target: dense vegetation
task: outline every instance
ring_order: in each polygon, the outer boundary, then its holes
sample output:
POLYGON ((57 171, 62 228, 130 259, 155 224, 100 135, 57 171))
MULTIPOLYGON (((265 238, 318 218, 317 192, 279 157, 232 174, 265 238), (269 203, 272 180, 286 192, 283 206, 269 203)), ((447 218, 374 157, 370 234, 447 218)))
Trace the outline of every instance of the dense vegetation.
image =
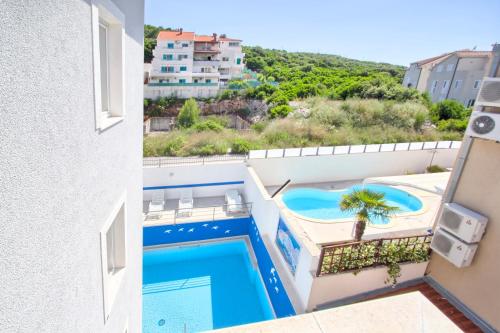
MULTIPOLYGON (((197 120, 188 127, 183 126, 167 133, 157 133, 144 138, 144 156, 173 156, 208 155, 232 153, 246 153, 252 149, 296 147, 380 143, 390 143, 414 141, 460 140, 463 134, 459 131, 439 130, 428 124, 431 115, 427 107, 421 103, 413 101, 404 102, 352 99, 337 101, 322 97, 304 99, 287 118, 268 119, 255 123, 249 131, 238 131, 228 128, 228 120, 222 116, 212 116, 203 121, 197 120)), ((195 115, 192 119, 198 119, 195 115)))
MULTIPOLYGON (((229 89, 224 90, 210 102, 239 99, 252 100, 263 100, 269 107, 267 114, 248 131, 238 131, 228 128, 228 120, 222 116, 216 116, 200 121, 198 107, 194 100, 188 100, 181 109, 182 102, 174 98, 162 98, 156 101, 144 100, 145 116, 160 116, 170 112, 172 108, 181 110, 177 122, 177 128, 169 133, 157 133, 147 136, 144 141, 144 156, 179 156, 224 154, 228 152, 245 153, 252 149, 354 144, 385 143, 442 140, 458 140, 462 137, 471 111, 456 101, 443 101, 434 105, 427 94, 421 94, 417 90, 402 87, 403 67, 389 64, 355 60, 333 55, 288 52, 281 50, 272 50, 259 47, 244 47, 246 67, 253 72, 252 79, 234 80, 230 82, 229 89)), ((150 61, 158 32, 164 28, 145 25, 145 62, 150 61)))

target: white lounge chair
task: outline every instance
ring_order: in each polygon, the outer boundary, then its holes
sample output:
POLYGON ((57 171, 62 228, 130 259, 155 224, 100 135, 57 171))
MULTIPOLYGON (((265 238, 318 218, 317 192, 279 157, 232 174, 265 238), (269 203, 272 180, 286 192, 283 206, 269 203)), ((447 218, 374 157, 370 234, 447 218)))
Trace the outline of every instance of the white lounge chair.
POLYGON ((164 198, 164 191, 162 190, 157 190, 159 191, 154 191, 152 194, 152 199, 149 204, 148 211, 149 213, 154 212, 159 212, 164 210, 165 199, 164 198))
POLYGON ((238 191, 233 189, 234 190, 229 190, 225 193, 226 211, 229 213, 235 213, 244 211, 243 202, 242 198, 238 191))
POLYGON ((183 189, 181 192, 178 206, 178 210, 177 215, 180 216, 190 216, 192 215, 193 203, 194 202, 193 197, 192 190, 190 189, 183 189))

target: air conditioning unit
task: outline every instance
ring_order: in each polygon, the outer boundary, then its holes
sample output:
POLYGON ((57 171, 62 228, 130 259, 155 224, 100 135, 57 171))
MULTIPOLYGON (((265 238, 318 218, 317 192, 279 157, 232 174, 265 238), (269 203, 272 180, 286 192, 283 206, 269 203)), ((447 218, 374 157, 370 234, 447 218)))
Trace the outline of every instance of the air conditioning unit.
POLYGON ((466 135, 479 138, 496 141, 500 141, 500 114, 494 113, 484 112, 478 111, 474 111, 471 115, 468 126, 466 131, 466 135))
POLYGON ((477 244, 468 244, 460 240, 447 232, 444 229, 438 228, 435 232, 430 246, 432 250, 440 255, 457 267, 460 268, 468 266, 471 264, 478 246, 477 244))
POLYGON ((485 217, 471 210, 454 203, 444 203, 441 214, 438 221, 438 226, 452 234, 467 243, 475 243, 480 241, 485 230, 488 219, 485 217))
POLYGON ((481 85, 475 104, 478 105, 485 106, 500 107, 500 78, 485 77, 481 85))

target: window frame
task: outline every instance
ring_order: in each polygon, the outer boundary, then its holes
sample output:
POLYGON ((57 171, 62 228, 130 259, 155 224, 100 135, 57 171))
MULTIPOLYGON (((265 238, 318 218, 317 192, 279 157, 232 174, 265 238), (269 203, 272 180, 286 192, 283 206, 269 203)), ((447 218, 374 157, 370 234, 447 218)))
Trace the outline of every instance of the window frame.
POLYGON ((473 89, 479 89, 481 84, 481 80, 475 80, 473 85, 473 89))
MULTIPOLYGON (((128 237, 127 222, 126 192, 119 199, 116 205, 114 206, 99 233, 100 239, 101 270, 102 278, 103 301, 104 323, 108 321, 119 291, 121 288, 127 269, 127 241, 128 237), (115 221, 123 224, 122 230, 117 230, 122 232, 123 240, 122 264, 115 270, 109 272, 108 252, 107 235, 116 225, 114 225, 115 221)), ((115 229, 113 232, 117 232, 115 229)))
POLYGON ((125 15, 109 0, 91 0, 91 22, 93 64, 94 96, 95 128, 100 132, 122 121, 125 116, 125 54, 124 50, 125 46, 125 15), (107 90, 108 110, 103 110, 101 83, 101 72, 104 68, 107 73, 107 90), (106 58, 107 62, 104 67, 101 63, 101 48, 100 37, 101 27, 106 27, 106 58))

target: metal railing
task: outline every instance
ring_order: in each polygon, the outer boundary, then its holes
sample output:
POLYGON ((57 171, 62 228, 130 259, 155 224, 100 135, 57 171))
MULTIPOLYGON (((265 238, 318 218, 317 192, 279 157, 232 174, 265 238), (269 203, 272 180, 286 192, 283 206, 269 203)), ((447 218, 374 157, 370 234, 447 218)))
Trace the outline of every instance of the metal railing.
POLYGON ((418 236, 391 238, 327 245, 322 247, 318 266, 316 276, 335 274, 342 272, 356 271, 365 268, 388 264, 388 255, 391 254, 390 260, 395 260, 399 263, 410 262, 421 262, 430 255, 430 243, 433 235, 420 235, 418 236))
POLYGON ((413 142, 399 143, 379 144, 357 145, 334 146, 318 147, 291 148, 279 149, 257 150, 253 150, 249 152, 249 159, 279 158, 290 157, 315 156, 337 155, 384 152, 409 151, 424 150, 447 149, 458 149, 461 145, 461 141, 432 141, 428 142, 413 142))
POLYGON ((143 167, 158 167, 176 165, 199 164, 206 164, 214 162, 229 161, 243 161, 250 159, 284 158, 289 157, 323 156, 370 153, 409 151, 416 151, 421 150, 436 151, 442 149, 459 149, 461 145, 461 141, 433 141, 429 142, 416 142, 381 144, 356 145, 318 147, 289 148, 283 149, 251 150, 248 155, 240 154, 233 154, 206 156, 174 157, 151 157, 143 159, 143 167))
POLYGON ((251 215, 252 207, 252 203, 242 203, 240 204, 226 204, 202 207, 186 208, 183 209, 177 208, 170 210, 159 211, 153 212, 149 212, 146 214, 145 221, 162 222, 170 224, 176 224, 180 222, 193 222, 200 221, 207 222, 211 221, 236 218, 247 217, 251 215))
POLYGON ((219 162, 226 161, 243 162, 247 159, 247 155, 231 154, 227 154, 225 155, 203 156, 181 157, 151 157, 143 159, 143 167, 160 167, 178 165, 189 165, 198 164, 202 165, 219 162))

